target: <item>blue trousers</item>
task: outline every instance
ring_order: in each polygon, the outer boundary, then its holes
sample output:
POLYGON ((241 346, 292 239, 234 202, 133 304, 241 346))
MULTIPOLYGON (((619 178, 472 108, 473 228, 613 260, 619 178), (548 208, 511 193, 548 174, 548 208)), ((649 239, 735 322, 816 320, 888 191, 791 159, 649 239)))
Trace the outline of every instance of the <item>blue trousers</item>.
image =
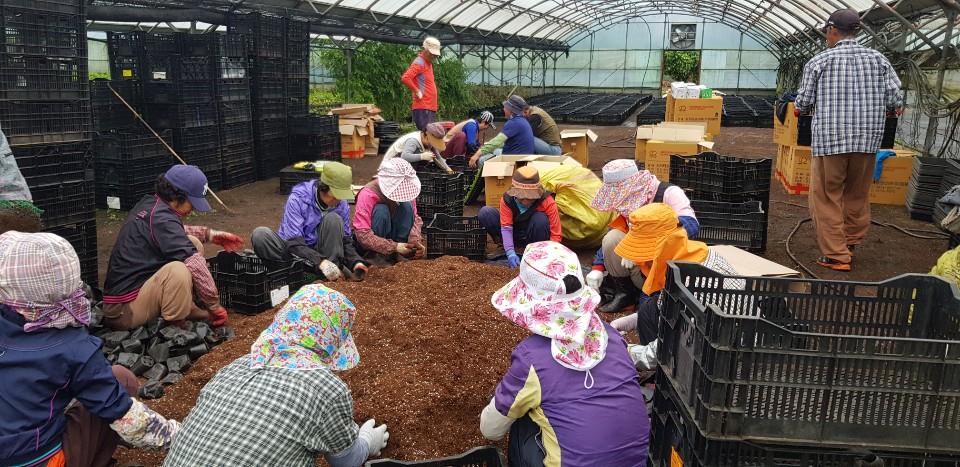
POLYGON ((378 204, 374 207, 372 215, 372 230, 377 236, 397 242, 406 243, 414 223, 414 216, 412 204, 408 202, 400 203, 392 216, 389 207, 385 204, 378 204))
MULTIPOLYGON (((549 219, 545 213, 536 211, 524 225, 514 223, 513 237, 515 249, 519 251, 529 244, 541 241, 546 241, 550 240, 550 228, 549 219)), ((501 233, 500 210, 487 206, 481 208, 478 215, 478 219, 491 237, 499 243, 502 243, 501 233)))

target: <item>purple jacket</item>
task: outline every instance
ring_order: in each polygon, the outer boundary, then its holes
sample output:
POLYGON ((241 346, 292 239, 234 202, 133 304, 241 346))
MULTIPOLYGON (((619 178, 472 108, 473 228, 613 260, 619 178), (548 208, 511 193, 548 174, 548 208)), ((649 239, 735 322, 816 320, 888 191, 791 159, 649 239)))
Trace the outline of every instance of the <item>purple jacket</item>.
MULTIPOLYGON (((325 213, 320 210, 316 196, 316 179, 296 184, 288 198, 278 233, 281 238, 288 241, 301 237, 309 247, 316 247, 317 241, 317 229, 320 224, 325 213)), ((350 209, 348 203, 342 199, 335 208, 329 209, 326 213, 334 213, 342 217, 344 228, 344 236, 349 238, 352 234, 350 219, 350 209)))

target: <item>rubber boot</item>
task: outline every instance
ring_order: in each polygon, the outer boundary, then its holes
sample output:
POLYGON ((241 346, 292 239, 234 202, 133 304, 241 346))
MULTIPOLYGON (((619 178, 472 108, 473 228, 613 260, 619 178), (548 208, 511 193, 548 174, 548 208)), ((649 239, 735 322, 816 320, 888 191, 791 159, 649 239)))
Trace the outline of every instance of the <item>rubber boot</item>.
POLYGON ((630 277, 615 277, 611 276, 607 279, 611 281, 615 294, 611 300, 599 307, 600 311, 606 313, 618 313, 627 310, 625 309, 635 307, 637 300, 637 290, 630 277))

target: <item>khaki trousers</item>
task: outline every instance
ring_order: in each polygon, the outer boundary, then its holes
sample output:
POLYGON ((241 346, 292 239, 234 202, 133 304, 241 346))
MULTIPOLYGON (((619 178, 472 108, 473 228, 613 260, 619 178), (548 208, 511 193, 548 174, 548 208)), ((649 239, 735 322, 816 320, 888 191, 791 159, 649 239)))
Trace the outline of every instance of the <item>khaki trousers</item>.
MULTIPOLYGON (((183 262, 171 261, 162 267, 143 284, 136 299, 128 303, 116 304, 104 304, 104 324, 110 328, 128 330, 138 327, 160 315, 167 322, 185 320, 196 306, 193 293, 193 279, 189 270, 183 262)), ((200 254, 203 255, 203 245, 196 237, 188 236, 200 254)))
POLYGON ((619 230, 611 228, 604 237, 602 241, 602 249, 604 257, 604 267, 611 277, 630 277, 637 289, 642 289, 645 279, 645 277, 638 266, 629 270, 623 267, 621 263, 622 258, 614 251, 616 247, 627 234, 619 230))
POLYGON ((813 221, 818 245, 823 255, 834 260, 847 263, 853 259, 847 245, 858 245, 867 234, 871 220, 869 195, 875 164, 875 155, 868 153, 847 153, 833 155, 812 157, 811 166, 811 181, 808 204, 813 221))

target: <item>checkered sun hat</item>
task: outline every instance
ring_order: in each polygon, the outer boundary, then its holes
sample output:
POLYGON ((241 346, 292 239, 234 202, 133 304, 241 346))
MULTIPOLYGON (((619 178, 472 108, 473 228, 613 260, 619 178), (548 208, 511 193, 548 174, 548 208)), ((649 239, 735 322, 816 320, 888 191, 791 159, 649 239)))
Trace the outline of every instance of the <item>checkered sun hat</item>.
POLYGON ((421 183, 413 167, 405 160, 401 158, 392 158, 383 162, 379 168, 378 173, 379 185, 382 193, 390 200, 396 202, 408 202, 417 198, 421 190, 421 183))

